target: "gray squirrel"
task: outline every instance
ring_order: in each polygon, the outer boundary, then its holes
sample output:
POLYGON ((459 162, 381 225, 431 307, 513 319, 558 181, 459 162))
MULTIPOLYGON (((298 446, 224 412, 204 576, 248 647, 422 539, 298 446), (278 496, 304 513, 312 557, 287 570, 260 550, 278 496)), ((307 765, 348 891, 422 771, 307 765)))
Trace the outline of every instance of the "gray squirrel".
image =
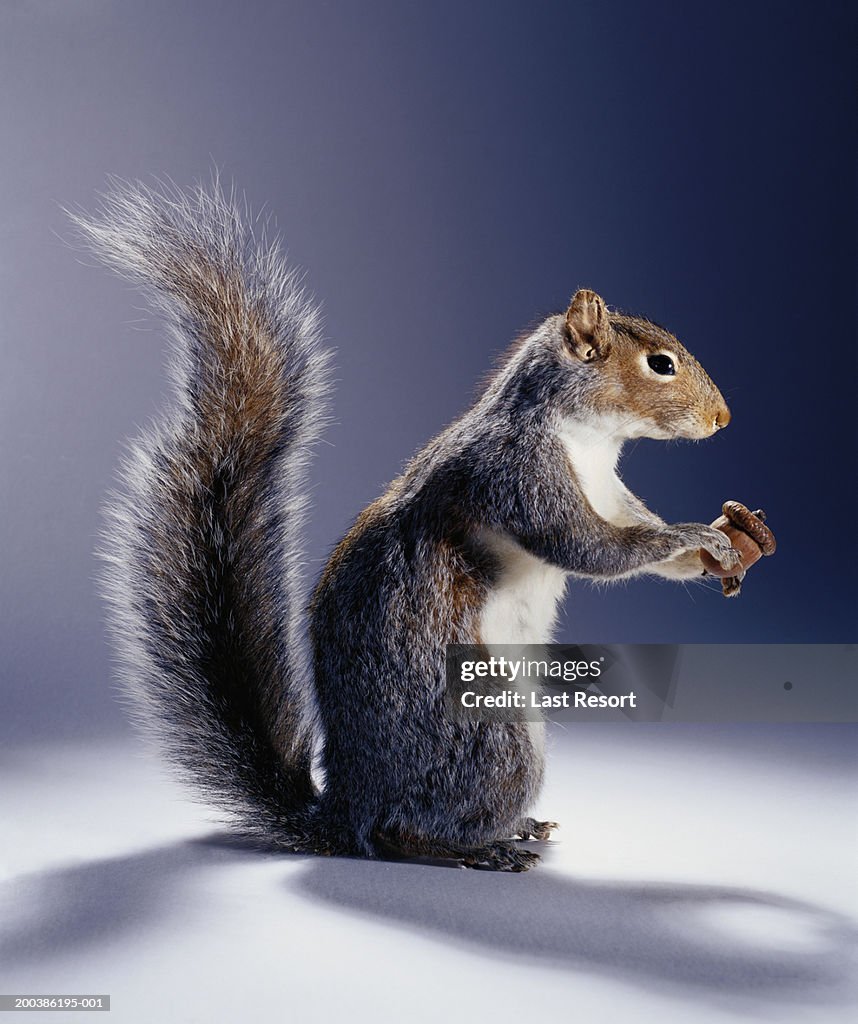
POLYGON ((646 319, 611 311, 594 291, 578 290, 565 313, 553 315, 516 343, 473 407, 419 451, 381 497, 364 510, 330 557, 307 607, 300 533, 306 505, 305 465, 326 419, 330 359, 321 344, 319 315, 273 241, 255 237, 248 218, 218 184, 189 191, 118 184, 95 215, 73 214, 88 245, 107 263, 144 286, 173 333, 176 406, 133 444, 107 517, 105 574, 111 629, 137 713, 175 766, 246 835, 268 847, 297 852, 359 856, 449 858, 467 866, 523 872, 540 858, 514 838, 545 840, 556 825, 528 817, 544 776, 540 725, 452 721, 444 707, 446 644, 546 643, 569 575, 607 581, 645 573, 681 580, 701 575, 700 548, 731 569, 739 558, 723 533, 701 522, 667 525, 625 487, 615 471, 620 448, 628 438, 706 438, 729 423, 730 410, 705 371, 673 335, 646 319))

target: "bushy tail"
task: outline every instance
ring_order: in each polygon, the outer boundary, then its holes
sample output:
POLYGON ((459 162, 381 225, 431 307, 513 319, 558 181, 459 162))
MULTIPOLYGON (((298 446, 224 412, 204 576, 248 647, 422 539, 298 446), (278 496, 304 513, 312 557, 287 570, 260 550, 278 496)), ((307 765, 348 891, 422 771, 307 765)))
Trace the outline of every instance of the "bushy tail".
POLYGON ((305 297, 276 244, 255 238, 248 218, 217 184, 188 193, 119 183, 94 216, 72 215, 91 249, 122 274, 144 285, 156 308, 166 317, 174 342, 173 371, 178 405, 134 443, 123 469, 121 491, 108 511, 106 588, 113 632, 134 706, 170 758, 209 800, 237 818, 242 829, 262 840, 300 849, 317 844, 309 823, 315 795, 310 773, 313 740, 312 691, 303 619, 304 599, 299 533, 305 505, 304 471, 308 452, 324 421, 328 355, 320 349, 318 309, 305 297))

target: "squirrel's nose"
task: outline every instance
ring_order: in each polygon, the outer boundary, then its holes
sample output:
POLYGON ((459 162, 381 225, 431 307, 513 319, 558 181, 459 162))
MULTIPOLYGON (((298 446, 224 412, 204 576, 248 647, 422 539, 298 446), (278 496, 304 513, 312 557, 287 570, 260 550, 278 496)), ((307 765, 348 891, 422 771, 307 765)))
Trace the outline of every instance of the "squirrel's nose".
POLYGON ((728 425, 731 419, 731 414, 729 409, 726 404, 722 404, 717 410, 714 418, 713 425, 715 431, 722 429, 728 425))

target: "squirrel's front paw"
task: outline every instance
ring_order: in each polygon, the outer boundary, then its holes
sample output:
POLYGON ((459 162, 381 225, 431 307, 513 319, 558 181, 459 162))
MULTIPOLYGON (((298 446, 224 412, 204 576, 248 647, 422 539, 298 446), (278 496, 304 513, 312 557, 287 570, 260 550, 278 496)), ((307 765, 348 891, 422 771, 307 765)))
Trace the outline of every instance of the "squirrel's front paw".
POLYGON ((721 578, 723 597, 730 598, 737 597, 741 590, 742 581, 744 577, 744 573, 736 576, 721 578))
POLYGON ((741 554, 732 547, 730 540, 722 531, 705 524, 690 523, 677 525, 676 530, 683 550, 706 550, 726 571, 738 569, 741 564, 741 554))

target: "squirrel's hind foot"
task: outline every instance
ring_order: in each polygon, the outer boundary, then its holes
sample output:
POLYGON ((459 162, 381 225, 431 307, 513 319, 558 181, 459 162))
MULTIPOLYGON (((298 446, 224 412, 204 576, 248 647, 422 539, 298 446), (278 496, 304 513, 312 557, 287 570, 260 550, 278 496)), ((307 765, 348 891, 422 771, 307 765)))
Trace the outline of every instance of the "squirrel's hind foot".
MULTIPOLYGON (((424 858, 455 861, 467 868, 512 872, 523 872, 537 864, 541 858, 538 854, 521 847, 513 840, 503 840, 472 847, 464 846, 444 840, 434 840, 412 835, 407 836, 397 833, 379 831, 374 834, 374 843, 377 855, 391 859, 424 858)), ((552 823, 537 822, 529 820, 535 826, 556 826, 552 823)))
POLYGON ((540 841, 546 841, 550 839, 551 832, 559 828, 559 823, 552 821, 538 821, 533 818, 525 818, 522 823, 516 834, 520 839, 525 840, 534 839, 540 841))
POLYGON ((528 870, 540 861, 540 855, 520 847, 513 841, 502 841, 472 850, 462 855, 460 859, 464 867, 477 869, 520 873, 528 870))

